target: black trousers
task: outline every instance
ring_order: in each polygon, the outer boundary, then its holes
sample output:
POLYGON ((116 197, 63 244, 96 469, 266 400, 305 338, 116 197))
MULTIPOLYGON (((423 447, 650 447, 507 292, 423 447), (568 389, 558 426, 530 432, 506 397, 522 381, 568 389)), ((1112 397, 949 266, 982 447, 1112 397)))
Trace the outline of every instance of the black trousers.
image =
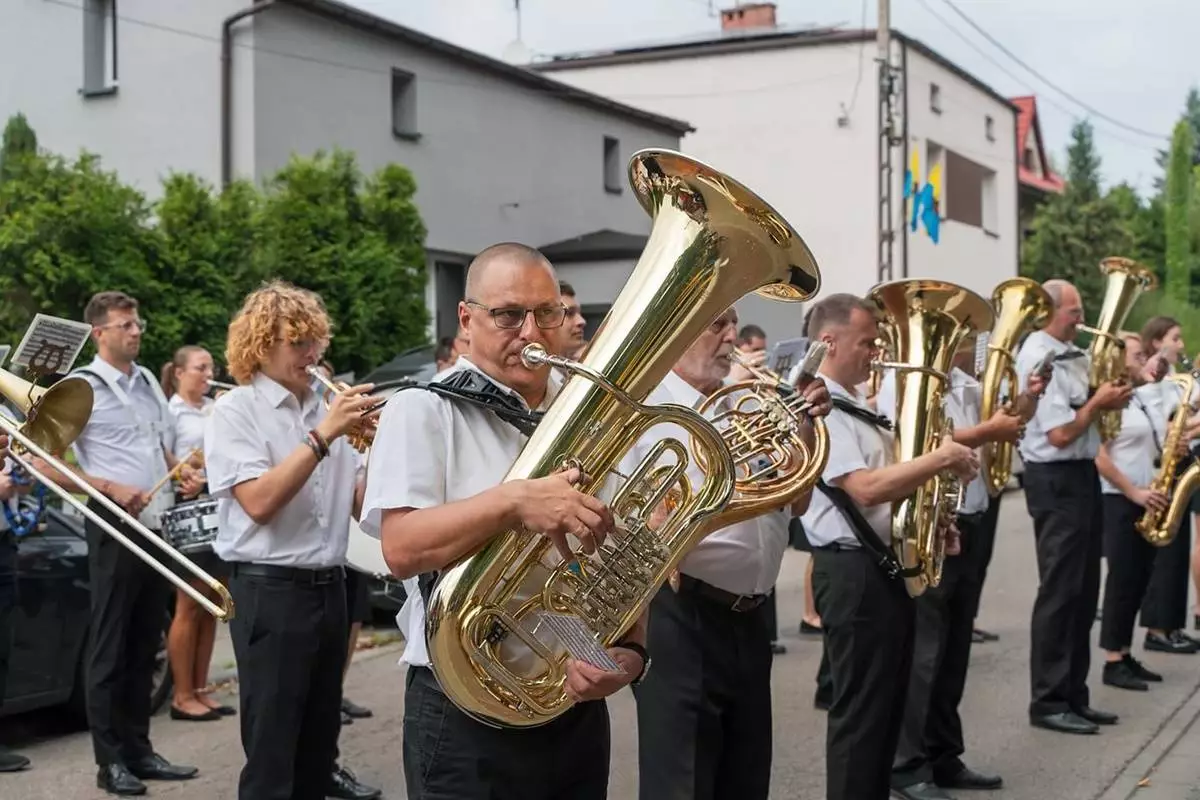
POLYGON ((1187 601, 1189 589, 1192 542, 1191 530, 1192 514, 1184 514, 1178 531, 1172 543, 1157 549, 1150 581, 1141 604, 1141 625, 1146 628, 1168 631, 1187 629, 1187 601))
POLYGON ((1093 461, 1074 461, 1026 464, 1025 496, 1028 509, 1033 519, 1040 585, 1033 609, 1031 631, 1031 715, 1056 714, 1089 705, 1087 681, 1091 655, 1090 631, 1095 620, 1099 594, 1102 541, 1102 506, 1099 479, 1093 461))
POLYGON ((988 507, 978 525, 976 534, 979 545, 977 557, 973 556, 972 560, 976 562, 978 567, 978 581, 980 589, 974 614, 977 618, 980 603, 982 598, 982 588, 986 580, 986 576, 994 553, 998 524, 998 520, 1003 492, 1001 494, 990 498, 988 507))
POLYGON ((7 680, 12 649, 17 598, 16 573, 16 540, 8 531, 0 531, 0 708, 4 704, 7 688, 7 680))
POLYGON ((1103 500, 1104 555, 1108 566, 1103 597, 1103 609, 1101 617, 1100 647, 1106 651, 1120 652, 1132 644, 1136 616, 1150 582, 1158 549, 1144 539, 1134 526, 1145 510, 1120 494, 1105 494, 1103 500))
POLYGON ((239 779, 240 800, 324 799, 337 756, 343 672, 349 632, 345 590, 340 570, 322 570, 319 576, 297 570, 293 579, 244 574, 245 565, 233 564, 230 590, 238 611, 229 625, 239 672, 241 737, 246 762, 239 779))
POLYGON ((776 589, 773 587, 770 591, 764 603, 767 628, 769 635, 769 642, 775 642, 779 640, 778 629, 776 595, 776 589))
POLYGON ((603 800, 608 796, 610 733, 607 705, 601 700, 579 704, 545 725, 521 730, 494 728, 473 720, 451 702, 441 690, 431 669, 411 666, 407 671, 403 731, 403 759, 408 800, 603 800))
POLYGON ((772 751, 772 714, 770 684, 772 662, 770 616, 766 603, 746 612, 736 612, 684 584, 677 593, 669 587, 662 587, 651 604, 649 616, 648 648, 654 655, 653 667, 636 691, 639 740, 639 797, 643 800, 766 800, 769 792, 772 751))
POLYGON ((822 619, 824 643, 833 685, 832 703, 827 718, 826 757, 827 800, 884 800, 889 797, 891 771, 901 728, 912 659, 915 605, 901 581, 888 578, 871 556, 859 550, 814 550, 813 593, 822 619))
POLYGON ((897 749, 892 780, 896 788, 929 781, 947 782, 965 768, 961 758, 965 749, 959 706, 964 693, 972 643, 973 624, 984 571, 982 561, 990 552, 982 532, 985 514, 959 516, 957 525, 961 533, 961 553, 944 559, 942 582, 917 598, 913 661, 902 728, 897 749))
MULTIPOLYGON (((118 763, 127 764, 154 753, 149 738, 152 686, 156 655, 169 607, 170 584, 116 540, 89 520, 85 521, 90 579, 91 613, 86 665, 86 705, 96 763, 101 766, 118 763)), ((143 537, 120 523, 108 510, 91 501, 89 507, 136 543, 143 537)))

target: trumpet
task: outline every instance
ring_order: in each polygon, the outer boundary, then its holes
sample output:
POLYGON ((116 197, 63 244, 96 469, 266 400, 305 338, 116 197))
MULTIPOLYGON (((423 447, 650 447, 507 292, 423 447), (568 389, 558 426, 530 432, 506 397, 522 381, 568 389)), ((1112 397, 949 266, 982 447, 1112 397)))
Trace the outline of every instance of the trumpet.
MULTIPOLYGON (((364 452, 372 445, 377 426, 377 420, 365 418, 384 406, 386 402, 382 402, 369 407, 362 412, 363 421, 347 434, 347 441, 352 447, 360 452, 364 452)), ((320 368, 314 365, 309 365, 306 370, 310 376, 316 378, 327 390, 325 405, 328 410, 330 403, 330 396, 343 393, 351 387, 347 383, 341 382, 335 382, 326 377, 320 368)))
POLYGON ((238 387, 234 384, 231 384, 210 379, 208 383, 207 391, 211 391, 216 388, 219 391, 214 392, 213 399, 217 399, 225 393, 230 390, 238 387))
POLYGON ((232 597, 222 583, 181 554, 115 502, 90 485, 68 466, 48 451, 62 452, 79 436, 91 415, 93 396, 91 386, 83 377, 66 377, 48 388, 41 388, 0 368, 0 393, 22 411, 27 421, 20 425, 0 414, 0 428, 10 439, 8 455, 16 465, 109 535, 218 619, 228 621, 235 615, 232 597), (104 517, 94 511, 36 467, 26 455, 32 455, 43 462, 121 522, 141 535, 214 591, 221 601, 218 605, 118 530, 104 517))

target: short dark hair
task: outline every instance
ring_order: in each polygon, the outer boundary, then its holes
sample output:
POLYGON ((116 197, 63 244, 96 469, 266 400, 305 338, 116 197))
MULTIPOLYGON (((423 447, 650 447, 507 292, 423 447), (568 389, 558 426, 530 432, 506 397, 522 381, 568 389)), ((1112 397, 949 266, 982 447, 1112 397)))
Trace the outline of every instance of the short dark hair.
POLYGON ((829 327, 833 325, 844 325, 849 322, 852 312, 857 309, 875 317, 877 310, 874 304, 860 297, 846 293, 830 294, 811 308, 807 315, 805 335, 810 339, 815 339, 829 327))
POLYGON ((764 330, 759 326, 755 324, 747 324, 741 328, 738 334, 738 339, 739 343, 746 343, 753 339, 759 338, 764 340, 767 338, 764 330))
POLYGON ((449 359, 454 349, 455 341, 455 337, 441 337, 435 350, 435 361, 445 361, 449 359))
POLYGON ((84 321, 88 324, 93 326, 106 321, 108 315, 111 310, 137 310, 138 304, 135 299, 120 291, 102 291, 92 296, 85 307, 84 314, 84 321))
POLYGON ((577 297, 576 292, 571 284, 560 280, 559 284, 560 294, 564 296, 577 297))

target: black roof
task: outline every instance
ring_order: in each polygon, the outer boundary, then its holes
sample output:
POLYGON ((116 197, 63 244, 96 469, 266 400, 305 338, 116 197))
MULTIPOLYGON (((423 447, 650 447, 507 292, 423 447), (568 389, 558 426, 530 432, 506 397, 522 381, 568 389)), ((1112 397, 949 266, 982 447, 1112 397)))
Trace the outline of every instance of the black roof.
MULTIPOLYGON (((550 60, 533 63, 530 68, 543 72, 554 72, 582 67, 633 63, 796 47, 854 43, 876 40, 875 29, 848 29, 825 27, 781 28, 736 29, 715 34, 692 35, 670 40, 600 50, 554 55, 550 60)), ((1010 100, 985 83, 918 40, 894 29, 891 35, 1005 105, 1017 109, 1010 100)))
POLYGON ((566 84, 547 77, 527 68, 510 64, 430 36, 334 0, 285 0, 288 4, 387 38, 400 41, 447 56, 522 84, 532 89, 552 94, 565 100, 636 120, 681 136, 695 130, 688 122, 643 110, 566 84))
POLYGON ((639 257, 645 248, 648 238, 644 235, 638 235, 603 229, 540 247, 539 250, 553 263, 558 264, 562 263, 639 257))

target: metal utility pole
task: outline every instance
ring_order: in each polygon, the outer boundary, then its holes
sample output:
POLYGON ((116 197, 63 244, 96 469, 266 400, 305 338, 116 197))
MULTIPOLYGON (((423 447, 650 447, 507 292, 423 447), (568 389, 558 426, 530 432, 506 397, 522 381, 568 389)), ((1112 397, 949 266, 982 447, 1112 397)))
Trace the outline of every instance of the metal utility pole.
POLYGON ((882 282, 893 279, 893 248, 896 236, 895 221, 895 203, 896 181, 894 163, 895 149, 902 141, 898 109, 900 101, 901 71, 893 65, 890 31, 890 0, 878 0, 877 36, 877 56, 879 96, 878 187, 878 280, 882 282))

